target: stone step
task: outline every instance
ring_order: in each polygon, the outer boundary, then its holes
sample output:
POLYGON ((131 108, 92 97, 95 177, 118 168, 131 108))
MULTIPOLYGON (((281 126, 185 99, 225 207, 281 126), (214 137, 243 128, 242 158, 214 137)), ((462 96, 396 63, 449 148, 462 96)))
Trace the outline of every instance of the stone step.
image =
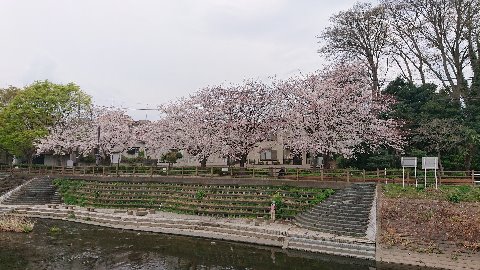
POLYGON ((316 226, 312 226, 303 224, 296 223, 297 225, 310 230, 319 231, 324 233, 328 233, 336 235, 348 236, 357 237, 363 237, 365 236, 365 232, 357 232, 353 230, 346 230, 338 228, 320 228, 316 226))
POLYGON ((339 248, 347 250, 364 252, 366 254, 374 255, 376 248, 375 243, 366 243, 340 242, 328 240, 319 240, 313 239, 297 238, 291 237, 288 245, 297 244, 320 245, 324 247, 328 247, 339 248))
POLYGON ((376 186, 373 184, 354 184, 340 191, 331 196, 324 202, 304 212, 297 215, 294 222, 299 226, 304 228, 340 235, 345 235, 357 237, 362 237, 366 235, 366 230, 369 223, 370 212, 374 199, 376 186))
POLYGON ((307 221, 303 220, 302 223, 303 224, 315 227, 322 228, 340 228, 351 229, 361 231, 365 231, 368 224, 366 223, 340 223, 336 221, 321 221, 321 223, 317 222, 307 221))
POLYGON ((41 179, 33 179, 31 182, 24 186, 19 190, 13 193, 10 197, 5 199, 4 204, 17 204, 21 205, 23 204, 27 205, 40 204, 44 204, 56 202, 60 202, 60 198, 56 192, 56 187, 52 183, 51 179, 47 178, 41 179))
POLYGON ((363 216, 369 213, 371 209, 346 209, 338 208, 340 209, 324 210, 319 210, 313 209, 309 212, 314 215, 319 216, 326 216, 333 215, 337 216, 344 215, 350 215, 363 216))
POLYGON ((307 222, 315 223, 322 222, 335 222, 345 224, 367 224, 369 220, 368 218, 359 218, 357 219, 353 218, 349 219, 345 219, 345 217, 337 218, 328 217, 326 218, 321 218, 313 217, 306 215, 298 215, 297 218, 303 220, 307 222))

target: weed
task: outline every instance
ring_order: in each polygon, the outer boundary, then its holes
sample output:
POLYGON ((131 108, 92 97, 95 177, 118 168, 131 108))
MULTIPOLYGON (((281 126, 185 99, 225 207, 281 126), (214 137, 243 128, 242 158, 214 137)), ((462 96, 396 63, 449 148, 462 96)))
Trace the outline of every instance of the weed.
POLYGON ((1 217, 0 218, 0 231, 15 232, 21 232, 28 233, 32 231, 34 226, 34 222, 24 217, 12 216, 3 216, 1 217))
POLYGON ((206 194, 204 190, 201 189, 197 191, 195 195, 195 198, 198 200, 202 200, 205 196, 206 194))
POLYGON ((50 233, 58 233, 62 230, 60 228, 56 226, 52 226, 51 228, 50 226, 50 233))

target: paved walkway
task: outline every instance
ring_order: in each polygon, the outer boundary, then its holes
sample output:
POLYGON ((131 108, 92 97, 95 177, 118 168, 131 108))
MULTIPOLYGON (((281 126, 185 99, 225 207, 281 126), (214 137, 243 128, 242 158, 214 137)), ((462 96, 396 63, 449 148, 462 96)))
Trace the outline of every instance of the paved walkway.
POLYGON ((443 269, 461 270, 459 269, 480 270, 480 254, 459 254, 455 256, 451 254, 441 254, 419 253, 397 248, 387 248, 377 244, 377 249, 376 260, 388 263, 392 263, 428 267, 443 269))

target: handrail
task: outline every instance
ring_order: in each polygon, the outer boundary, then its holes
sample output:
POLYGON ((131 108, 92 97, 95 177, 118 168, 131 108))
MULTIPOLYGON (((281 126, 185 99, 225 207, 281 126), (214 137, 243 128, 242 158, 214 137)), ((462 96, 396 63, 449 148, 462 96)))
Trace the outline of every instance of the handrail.
MULTIPOLYGON (((402 170, 397 168, 370 171, 354 169, 328 169, 286 168, 280 171, 280 167, 259 168, 253 167, 242 168, 238 167, 216 166, 205 167, 183 166, 178 167, 158 166, 117 165, 105 166, 86 165, 67 167, 66 166, 28 165, 11 166, 7 165, 0 165, 0 172, 15 173, 38 174, 73 175, 114 176, 151 177, 159 176, 180 177, 222 177, 243 178, 266 179, 280 179, 319 181, 354 182, 371 182, 394 183, 401 183, 403 179, 402 170)), ((475 185, 479 180, 480 172, 473 171, 443 171, 442 175, 437 174, 441 184, 470 184, 475 185)), ((405 180, 407 184, 416 183, 411 170, 407 170, 405 176, 405 180)), ((423 179, 424 174, 418 171, 417 179, 423 179)), ((433 177, 433 172, 428 171, 427 176, 429 179, 433 177)))

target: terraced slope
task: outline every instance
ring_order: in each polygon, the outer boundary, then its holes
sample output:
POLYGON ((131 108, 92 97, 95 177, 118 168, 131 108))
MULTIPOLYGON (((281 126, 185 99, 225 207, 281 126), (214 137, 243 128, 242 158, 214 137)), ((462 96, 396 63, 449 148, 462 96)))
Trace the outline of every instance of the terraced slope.
POLYGON ((56 182, 59 187, 65 203, 86 206, 113 208, 154 208, 172 212, 202 215, 233 217, 268 217, 272 200, 276 201, 277 207, 276 217, 280 218, 291 219, 297 214, 327 198, 334 191, 315 188, 299 188, 295 187, 227 185, 211 185, 168 183, 146 182, 109 182, 74 180, 60 180, 56 182))
POLYGON ((38 178, 34 179, 29 183, 21 188, 17 191, 12 194, 9 198, 5 199, 4 204, 32 205, 37 204, 60 203, 60 199, 59 195, 56 191, 56 187, 54 186, 51 179, 45 177, 43 178, 38 178))
POLYGON ((353 184, 353 185, 336 193, 323 202, 304 212, 296 216, 295 222, 298 226, 309 229, 333 234, 360 237, 366 236, 366 232, 369 222, 369 217, 375 194, 375 184, 353 184))

